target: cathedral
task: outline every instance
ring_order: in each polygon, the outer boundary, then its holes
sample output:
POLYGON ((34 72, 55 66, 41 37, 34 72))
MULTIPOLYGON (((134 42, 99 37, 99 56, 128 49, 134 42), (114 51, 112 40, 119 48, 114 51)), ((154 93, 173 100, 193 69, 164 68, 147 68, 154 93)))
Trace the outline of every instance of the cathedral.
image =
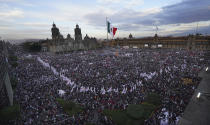
POLYGON ((86 33, 86 35, 83 40, 82 37, 81 29, 77 23, 75 30, 74 28, 74 37, 73 39, 69 33, 65 39, 61 33, 60 34, 59 28, 56 27, 56 24, 53 23, 51 30, 52 35, 52 39, 47 39, 42 45, 42 51, 47 51, 57 53, 63 52, 67 52, 79 50, 87 50, 94 49, 98 47, 98 44, 96 38, 90 38, 86 33))

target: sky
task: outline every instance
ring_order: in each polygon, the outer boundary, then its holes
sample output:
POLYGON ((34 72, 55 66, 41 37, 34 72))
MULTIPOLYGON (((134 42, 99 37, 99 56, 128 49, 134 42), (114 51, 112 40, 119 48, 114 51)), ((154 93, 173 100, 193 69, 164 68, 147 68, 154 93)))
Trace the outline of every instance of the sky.
POLYGON ((210 0, 0 0, 0 35, 1 39, 42 39, 51 38, 51 33, 52 23, 54 22, 59 29, 61 34, 65 37, 69 33, 73 38, 75 25, 79 23, 83 37, 87 34, 91 37, 95 37, 99 39, 105 39, 107 34, 106 27, 106 16, 112 25, 118 28, 115 38, 119 37, 121 38, 128 37, 130 33, 135 37, 153 36, 156 31, 156 25, 158 28, 158 35, 165 36, 174 35, 172 36, 193 34, 197 32, 201 33, 205 35, 210 35, 210 0))

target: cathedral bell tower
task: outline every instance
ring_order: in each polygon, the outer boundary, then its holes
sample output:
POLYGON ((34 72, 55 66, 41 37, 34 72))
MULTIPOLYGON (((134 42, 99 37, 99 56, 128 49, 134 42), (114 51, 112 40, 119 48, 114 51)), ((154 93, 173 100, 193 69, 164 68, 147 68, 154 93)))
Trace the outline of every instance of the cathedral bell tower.
POLYGON ((60 34, 59 30, 54 23, 54 21, 51 29, 52 35, 52 39, 55 40, 59 38, 60 34))
POLYGON ((78 24, 77 23, 75 30, 74 29, 75 33, 75 41, 79 41, 83 39, 82 38, 81 29, 80 29, 78 24))

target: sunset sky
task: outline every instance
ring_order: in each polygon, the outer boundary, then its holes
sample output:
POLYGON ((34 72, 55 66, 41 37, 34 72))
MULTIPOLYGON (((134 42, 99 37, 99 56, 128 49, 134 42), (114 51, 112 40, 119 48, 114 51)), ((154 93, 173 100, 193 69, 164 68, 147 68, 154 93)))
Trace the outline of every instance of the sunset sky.
POLYGON ((131 32, 134 37, 154 36, 155 32, 155 25, 158 25, 158 34, 163 36, 172 35, 183 35, 195 33, 197 25, 198 23, 198 32, 210 35, 210 0, 0 0, 0 37, 3 39, 42 39, 51 38, 51 29, 53 21, 55 22, 61 33, 65 37, 69 32, 73 38, 75 25, 78 24, 81 28, 83 36, 87 34, 92 37, 106 39, 106 16, 112 24, 112 25, 118 28, 118 30, 115 37, 127 37, 131 32))

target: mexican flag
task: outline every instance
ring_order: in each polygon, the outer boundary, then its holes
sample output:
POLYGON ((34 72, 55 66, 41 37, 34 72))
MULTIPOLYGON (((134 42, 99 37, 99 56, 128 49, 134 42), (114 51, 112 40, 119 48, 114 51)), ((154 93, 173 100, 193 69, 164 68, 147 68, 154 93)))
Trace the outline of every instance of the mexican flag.
POLYGON ((110 33, 114 38, 115 33, 116 35, 117 28, 112 26, 110 22, 108 20, 107 22, 107 32, 110 33))

